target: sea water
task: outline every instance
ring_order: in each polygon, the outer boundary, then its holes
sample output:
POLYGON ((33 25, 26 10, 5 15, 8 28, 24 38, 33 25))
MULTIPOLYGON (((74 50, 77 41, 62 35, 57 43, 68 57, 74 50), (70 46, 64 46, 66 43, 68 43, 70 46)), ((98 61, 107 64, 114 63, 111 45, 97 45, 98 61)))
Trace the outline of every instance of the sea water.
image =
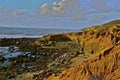
POLYGON ((0 27, 0 38, 25 38, 23 37, 28 38, 38 38, 44 35, 51 34, 63 33, 72 32, 78 31, 78 30, 64 29, 50 29, 36 28, 22 28, 8 27, 0 27))

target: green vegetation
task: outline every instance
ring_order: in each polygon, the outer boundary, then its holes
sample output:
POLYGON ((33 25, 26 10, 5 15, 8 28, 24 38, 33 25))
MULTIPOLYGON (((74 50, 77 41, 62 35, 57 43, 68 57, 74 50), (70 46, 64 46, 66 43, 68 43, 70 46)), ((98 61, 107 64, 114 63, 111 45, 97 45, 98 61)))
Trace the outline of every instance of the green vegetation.
POLYGON ((120 24, 120 20, 116 20, 103 24, 104 26, 107 25, 113 25, 120 24))
POLYGON ((59 42, 60 40, 60 42, 67 41, 71 41, 70 38, 62 34, 57 34, 59 35, 51 35, 49 40, 51 41, 55 41, 59 42))

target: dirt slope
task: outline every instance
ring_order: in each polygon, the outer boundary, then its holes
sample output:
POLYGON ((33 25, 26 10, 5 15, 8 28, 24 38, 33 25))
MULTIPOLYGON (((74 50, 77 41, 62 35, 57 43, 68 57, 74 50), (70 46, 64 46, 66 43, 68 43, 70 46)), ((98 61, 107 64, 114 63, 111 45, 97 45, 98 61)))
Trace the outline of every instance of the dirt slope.
POLYGON ((82 30, 84 31, 80 33, 75 33, 67 34, 71 39, 72 40, 73 40, 81 46, 81 51, 85 54, 94 54, 94 55, 91 59, 84 61, 79 65, 68 70, 64 71, 58 76, 52 76, 47 79, 50 80, 120 80, 120 25, 116 24, 118 25, 114 24, 116 25, 96 26, 90 28, 86 28, 82 30))

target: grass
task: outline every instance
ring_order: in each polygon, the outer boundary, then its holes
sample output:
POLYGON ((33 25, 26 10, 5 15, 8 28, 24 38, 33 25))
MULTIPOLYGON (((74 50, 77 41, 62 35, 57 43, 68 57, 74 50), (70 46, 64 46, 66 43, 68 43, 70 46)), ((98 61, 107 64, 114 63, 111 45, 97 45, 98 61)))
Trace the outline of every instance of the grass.
POLYGON ((113 20, 115 21, 111 21, 107 23, 103 24, 104 25, 111 25, 120 24, 120 20, 113 20))

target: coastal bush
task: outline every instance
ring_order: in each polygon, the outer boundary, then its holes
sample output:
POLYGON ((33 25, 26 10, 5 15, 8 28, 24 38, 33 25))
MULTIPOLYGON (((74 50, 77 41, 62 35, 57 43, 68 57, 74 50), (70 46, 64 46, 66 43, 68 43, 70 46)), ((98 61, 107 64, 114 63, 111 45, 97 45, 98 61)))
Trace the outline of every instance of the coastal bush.
POLYGON ((49 39, 51 41, 55 41, 59 42, 66 41, 71 41, 71 39, 63 34, 60 34, 56 35, 51 35, 49 39))

